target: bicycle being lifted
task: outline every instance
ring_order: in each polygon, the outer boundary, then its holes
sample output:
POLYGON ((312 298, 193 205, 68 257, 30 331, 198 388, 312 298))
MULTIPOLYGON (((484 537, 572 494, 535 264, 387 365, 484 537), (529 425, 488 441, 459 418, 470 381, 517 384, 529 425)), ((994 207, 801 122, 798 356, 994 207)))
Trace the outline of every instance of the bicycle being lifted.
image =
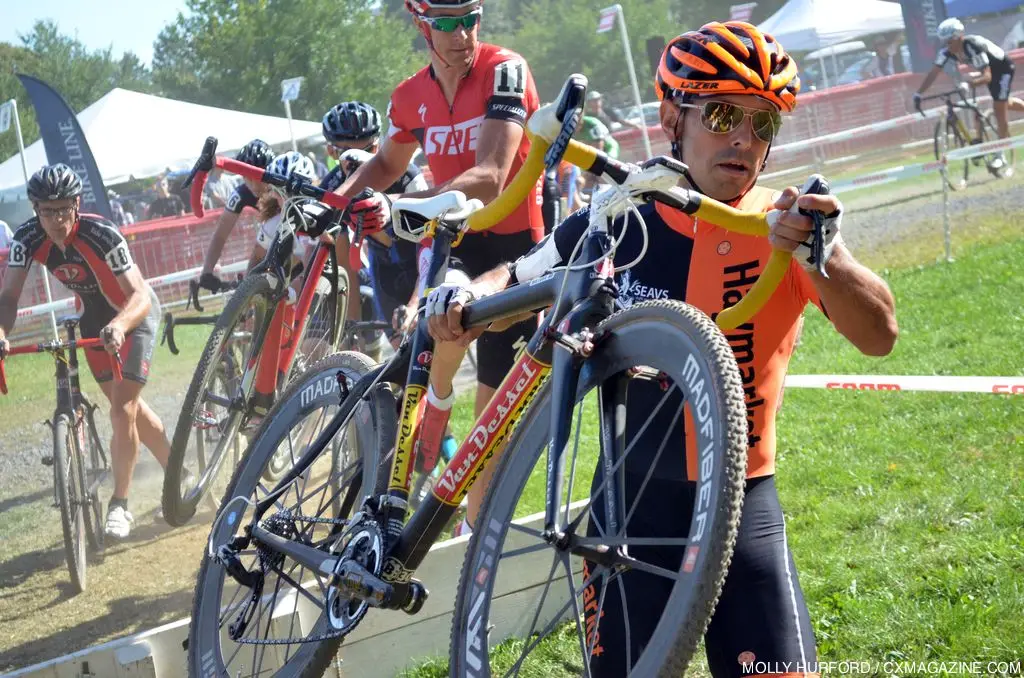
MULTIPOLYGON (((568 619, 585 657, 596 639, 583 625, 581 597, 598 578, 609 581, 630 567, 674 581, 668 604, 646 649, 633 663, 634 675, 681 675, 702 636, 724 578, 739 520, 746 460, 746 417, 741 378, 728 342, 707 316, 679 301, 642 302, 617 312, 610 219, 631 210, 634 200, 656 200, 743 233, 768 235, 765 214, 744 214, 678 185, 683 165, 667 158, 656 158, 638 169, 570 140, 581 112, 586 79, 576 75, 564 88, 558 104, 540 109, 527 124, 533 146, 522 170, 499 198, 486 208, 456 192, 393 203, 397 235, 414 239, 433 237, 428 288, 443 281, 451 248, 467 229, 482 230, 501 220, 526 194, 542 170, 565 159, 615 184, 594 197, 589 227, 567 267, 471 303, 464 310, 464 326, 477 327, 547 307, 542 323, 428 496, 411 516, 407 516, 419 413, 429 374, 432 342, 422 321, 388 364, 359 373, 357 354, 338 354, 313 367, 283 395, 254 438, 225 495, 224 507, 215 521, 197 580, 188 648, 190 672, 204 676, 248 675, 315 676, 323 674, 341 643, 372 607, 417 613, 429 594, 415 572, 500 444, 509 441, 469 544, 452 622, 451 673, 456 676, 491 675, 487 649, 513 633, 528 639, 510 673, 518 673, 540 641, 568 619), (631 387, 659 388, 664 398, 639 429, 662 417, 693 416, 700 470, 690 537, 657 541, 687 549, 677 568, 667 569, 634 557, 629 549, 653 544, 650 538, 631 540, 623 529, 635 507, 622 491, 623 463, 633 450, 622 414, 631 387), (507 607, 522 587, 515 571, 535 565, 543 557, 548 583, 532 589, 535 611, 507 607), (283 446, 298 459, 275 484, 265 481, 265 467, 283 446), (589 508, 599 501, 611 518, 608 533, 588 533, 589 508), (394 420, 394 384, 405 385, 397 424, 394 420), (533 521, 520 519, 524 509, 543 512, 533 521), (581 577, 581 558, 596 566, 581 577)), ((717 316, 720 327, 735 328, 758 310, 784 275, 790 256, 777 251, 745 299, 717 316)))
MULTIPOLYGON (((216 498, 222 488, 216 485, 222 469, 237 464, 251 434, 288 381, 319 358, 338 350, 342 338, 349 283, 343 267, 338 267, 330 234, 338 228, 336 211, 299 194, 284 201, 278 226, 263 261, 252 269, 238 286, 215 323, 188 390, 175 429, 163 487, 162 504, 165 520, 176 527, 185 523, 194 515, 201 500, 212 492, 216 498), (312 251, 300 266, 295 261, 296 242, 301 236, 309 239, 312 251), (297 293, 293 284, 301 270, 302 284, 297 293)), ((197 167, 207 172, 215 166, 231 172, 254 175, 272 186, 302 188, 301 194, 320 199, 324 193, 294 173, 274 174, 276 163, 265 170, 230 159, 215 157, 216 139, 208 139, 197 167)), ((184 184, 192 186, 192 200, 197 216, 202 216, 201 184, 192 182, 196 169, 184 184)), ((279 459, 278 474, 288 461, 279 459)), ((348 202, 339 198, 342 208, 348 202)))
MULTIPOLYGON (((919 98, 916 105, 918 112, 924 115, 920 102, 941 98, 946 108, 945 115, 936 122, 933 138, 934 153, 937 160, 942 160, 950 151, 1000 139, 992 111, 984 112, 978 107, 977 102, 967 97, 967 87, 957 89, 919 98), (968 125, 973 122, 973 131, 968 125)), ((1016 152, 1011 148, 986 155, 963 159, 962 170, 956 169, 951 162, 946 168, 945 179, 951 190, 960 190, 966 187, 971 167, 984 164, 989 173, 998 178, 1012 176, 1016 152)))

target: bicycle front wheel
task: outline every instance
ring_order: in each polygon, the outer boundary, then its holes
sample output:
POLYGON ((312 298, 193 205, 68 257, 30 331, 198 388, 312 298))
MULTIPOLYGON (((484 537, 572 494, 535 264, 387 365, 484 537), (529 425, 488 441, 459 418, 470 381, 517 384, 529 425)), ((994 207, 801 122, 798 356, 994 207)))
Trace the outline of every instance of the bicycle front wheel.
POLYGON ((82 593, 86 587, 86 549, 85 484, 82 472, 81 455, 77 440, 77 430, 68 414, 59 414, 54 423, 53 455, 54 473, 64 541, 65 555, 71 578, 72 585, 76 593, 82 593))
MULTIPOLYGON (((325 611, 330 577, 319 571, 311 571, 272 549, 252 547, 237 553, 238 565, 257 575, 260 583, 249 587, 238 582, 214 553, 246 533, 252 504, 267 497, 276 486, 266 480, 267 465, 283 454, 293 463, 303 455, 340 410, 352 416, 300 476, 281 493, 261 522, 288 538, 323 549, 326 555, 346 548, 351 536, 346 528, 364 497, 387 486, 386 470, 378 472, 384 449, 393 440, 396 401, 388 386, 382 385, 361 397, 351 395, 342 401, 339 392, 369 375, 374 365, 363 355, 347 352, 334 355, 310 367, 300 379, 291 384, 265 419, 231 481, 223 500, 224 510, 213 525, 196 583, 188 648, 189 675, 310 677, 323 675, 341 642, 341 632, 329 621, 325 611)), ((357 625, 367 610, 366 605, 350 602, 338 606, 346 627, 357 625)))
MULTIPOLYGON (((950 151, 970 145, 970 140, 964 137, 954 119, 948 118, 936 123, 934 134, 934 151, 936 159, 940 160, 950 151)), ((945 176, 949 189, 956 191, 966 188, 970 166, 970 160, 965 158, 962 162, 962 168, 958 168, 954 162, 947 165, 945 176)))
POLYGON ((76 435, 81 453, 78 457, 83 468, 81 473, 84 480, 84 489, 83 494, 85 501, 83 508, 89 545, 94 551, 101 551, 104 547, 104 531, 105 525, 99 493, 99 486, 106 474, 107 468, 106 459, 100 438, 94 422, 93 411, 88 401, 83 398, 85 402, 76 415, 78 431, 76 435))
POLYGON ((684 303, 659 301, 638 304, 607 319, 597 330, 600 342, 581 372, 567 445, 559 454, 549 450, 553 401, 549 382, 539 394, 513 436, 494 476, 466 552, 453 618, 450 659, 452 676, 542 675, 552 658, 581 676, 597 659, 604 675, 681 676, 705 631, 723 583, 739 523, 746 466, 747 421, 741 377, 727 340, 707 316, 684 303), (564 473, 554 538, 544 533, 547 469, 556 457, 564 473), (554 635, 557 658, 540 643, 554 635), (683 435, 684 424, 695 444, 688 452, 683 435), (504 643, 502 652, 489 652, 504 643), (566 654, 575 647, 575 660, 566 654))
POLYGON ((250 276, 241 283, 227 303, 208 340, 184 400, 175 429, 163 484, 162 505, 165 520, 172 526, 182 526, 195 514, 198 504, 218 482, 226 456, 237 462, 246 446, 243 429, 251 413, 249 409, 250 388, 246 391, 239 378, 247 365, 252 364, 262 349, 264 337, 275 307, 270 283, 265 276, 250 276))

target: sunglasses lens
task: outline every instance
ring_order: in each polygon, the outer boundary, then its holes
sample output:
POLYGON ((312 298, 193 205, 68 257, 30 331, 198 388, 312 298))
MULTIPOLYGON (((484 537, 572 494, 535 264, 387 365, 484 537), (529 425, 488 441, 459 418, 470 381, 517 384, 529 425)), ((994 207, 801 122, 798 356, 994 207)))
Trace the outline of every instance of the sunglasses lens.
POLYGON ((758 138, 769 143, 773 140, 778 128, 781 123, 771 111, 760 111, 752 115, 753 131, 758 138))
POLYGON ((702 110, 702 122, 709 131, 719 134, 729 133, 735 129, 742 123, 744 115, 742 110, 730 104, 721 102, 708 102, 702 110))
POLYGON ((452 17, 438 17, 431 19, 432 26, 437 30, 443 32, 454 32, 460 25, 467 30, 471 29, 478 23, 480 16, 480 12, 475 12, 464 15, 452 17))

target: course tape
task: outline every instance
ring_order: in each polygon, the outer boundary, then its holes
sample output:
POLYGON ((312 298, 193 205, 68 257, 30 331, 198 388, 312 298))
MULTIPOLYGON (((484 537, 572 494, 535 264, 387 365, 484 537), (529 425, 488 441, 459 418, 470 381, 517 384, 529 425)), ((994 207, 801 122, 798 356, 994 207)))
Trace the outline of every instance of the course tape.
POLYGON ((958 377, 952 376, 906 376, 884 375, 788 375, 784 386, 794 388, 815 388, 872 391, 921 391, 963 393, 986 393, 1016 395, 1024 395, 1024 376, 983 377, 979 376, 958 377))
MULTIPOLYGON (((75 298, 72 297, 17 310, 17 318, 25 318, 46 315, 52 312, 71 310, 75 308, 75 298)), ((203 271, 201 267, 194 268, 151 278, 146 281, 151 287, 159 287, 181 282, 195 278, 203 271)), ((229 274, 242 272, 246 270, 247 262, 243 261, 224 266, 218 269, 221 274, 229 274)))

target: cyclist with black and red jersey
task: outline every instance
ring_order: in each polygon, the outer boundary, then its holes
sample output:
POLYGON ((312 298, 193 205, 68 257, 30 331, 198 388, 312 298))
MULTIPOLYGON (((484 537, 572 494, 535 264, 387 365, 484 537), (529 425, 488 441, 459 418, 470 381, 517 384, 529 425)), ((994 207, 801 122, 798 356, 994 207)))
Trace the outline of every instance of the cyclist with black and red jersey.
MULTIPOLYGON (((753 666, 769 666, 780 675, 807 675, 817 672, 814 635, 799 584, 774 481, 776 446, 775 415, 781 402, 783 383, 807 303, 819 306, 840 333, 866 355, 886 355, 898 337, 893 298, 885 282, 854 259, 839 235, 843 205, 832 195, 801 195, 793 186, 780 193, 755 185, 785 114, 794 109, 799 86, 796 63, 771 36, 744 22, 712 23, 671 40, 661 59, 656 80, 662 127, 671 140, 674 157, 690 166, 684 175, 692 188, 743 210, 770 212, 770 239, 736 234, 661 204, 649 203, 638 208, 646 224, 646 236, 633 217, 620 217, 613 223, 616 269, 637 262, 617 275, 620 299, 626 305, 649 299, 673 299, 687 302, 712 316, 737 302, 760 276, 774 247, 794 254, 785 277, 765 306, 751 320, 726 334, 738 363, 746 397, 748 431, 748 465, 743 510, 730 568, 704 640, 709 666, 715 678, 758 675, 753 666), (789 211, 795 205, 824 214, 822 246, 826 278, 813 262, 814 229, 811 217, 789 211)), ((680 571, 695 504, 698 457, 678 392, 666 396, 657 380, 629 383, 624 437, 632 451, 624 460, 622 505, 629 506, 629 517, 613 530, 602 499, 590 505, 590 535, 653 539, 658 545, 629 547, 632 558, 674 573, 680 571)), ((593 580, 581 593, 592 676, 626 676, 650 639, 675 582, 642 568, 613 570, 585 562, 584 579, 593 580)), ((461 330, 463 304, 514 284, 529 281, 567 263, 589 224, 589 209, 570 217, 529 254, 474 281, 468 289, 436 289, 427 301, 431 334, 439 341, 470 341, 477 332, 461 330)), ((604 465, 597 464, 592 492, 603 484, 604 465)))
MULTIPOLYGON (((487 203, 493 200, 521 168, 530 146, 524 130, 525 121, 539 106, 539 98, 527 62, 515 52, 477 40, 483 9, 483 0, 406 0, 406 6, 430 48, 430 64, 397 86, 389 105, 390 130, 378 153, 337 190, 351 198, 367 187, 382 191, 404 171, 419 145, 425 154, 436 185, 432 189, 414 194, 422 197, 455 189, 487 203)), ((538 186, 521 206, 489 232, 467 234, 455 253, 471 276, 479 275, 501 262, 526 252, 544 235, 538 186)), ((436 462, 438 449, 454 399, 452 381, 466 349, 451 343, 435 347, 419 454, 428 469, 436 462)), ((478 340, 478 383, 475 409, 479 414, 512 366, 519 342, 532 334, 536 322, 532 318, 501 332, 489 333, 478 340)), ((389 198, 376 192, 371 197, 355 201, 348 214, 375 229, 390 219, 389 198)), ((487 482, 478 482, 471 493, 470 504, 481 496, 487 482)))
POLYGON ((7 269, 0 292, 0 357, 9 350, 7 335, 16 321, 18 301, 33 260, 40 263, 76 295, 81 311, 80 329, 82 338, 102 337, 105 349, 86 350, 88 365, 112 407, 110 412, 113 436, 110 446, 115 486, 108 510, 105 533, 121 539, 128 537, 134 521, 126 503, 141 441, 164 467, 171 448, 162 422, 140 395, 148 378, 160 311, 159 301, 134 264, 127 243, 114 224, 99 216, 79 213, 84 184, 74 170, 63 164, 44 166, 31 177, 26 190, 37 215, 17 229, 9 252, 7 269), (113 381, 110 354, 121 358, 123 381, 113 381))
MULTIPOLYGON (((221 291, 222 282, 214 273, 227 239, 234 228, 243 210, 247 208, 257 210, 259 199, 265 190, 264 185, 246 178, 232 193, 227 202, 224 210, 218 220, 215 232, 210 240, 199 281, 200 286, 214 293, 221 291)), ((267 169, 276 155, 267 143, 259 139, 253 139, 237 153, 236 159, 247 164, 267 169)))

